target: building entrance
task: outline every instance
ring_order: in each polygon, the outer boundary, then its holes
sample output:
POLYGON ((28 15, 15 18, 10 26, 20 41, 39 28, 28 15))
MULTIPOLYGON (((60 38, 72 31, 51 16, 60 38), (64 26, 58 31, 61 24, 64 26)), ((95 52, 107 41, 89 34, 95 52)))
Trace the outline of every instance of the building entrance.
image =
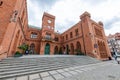
POLYGON ((66 54, 69 54, 69 47, 70 46, 66 45, 66 54))
POLYGON ((50 53, 50 44, 48 42, 45 47, 45 55, 49 55, 50 53))

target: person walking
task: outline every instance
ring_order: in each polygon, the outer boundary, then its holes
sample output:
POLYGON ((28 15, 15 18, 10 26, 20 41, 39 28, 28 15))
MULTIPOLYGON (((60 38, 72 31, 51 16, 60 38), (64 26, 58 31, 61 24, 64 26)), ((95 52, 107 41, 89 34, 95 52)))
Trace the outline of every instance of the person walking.
POLYGON ((64 51, 64 55, 66 55, 66 51, 64 51))
POLYGON ((117 55, 115 51, 114 53, 114 57, 117 62, 117 55))
POLYGON ((26 49, 25 54, 28 55, 29 51, 27 50, 26 49))

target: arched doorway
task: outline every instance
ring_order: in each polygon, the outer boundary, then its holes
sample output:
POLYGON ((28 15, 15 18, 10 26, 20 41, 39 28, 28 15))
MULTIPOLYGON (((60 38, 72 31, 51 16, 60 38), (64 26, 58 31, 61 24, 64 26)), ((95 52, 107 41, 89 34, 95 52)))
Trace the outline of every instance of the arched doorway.
POLYGON ((61 46, 59 49, 59 54, 63 54, 63 51, 61 46))
POLYGON ((45 47, 45 55, 49 55, 50 53, 50 44, 48 42, 45 47))
POLYGON ((70 46, 66 45, 66 54, 69 54, 69 47, 70 46))
POLYGON ((62 54, 66 54, 66 48, 63 44, 62 49, 62 54))
POLYGON ((79 41, 76 43, 76 54, 81 54, 81 45, 79 41))
POLYGON ((54 54, 59 54, 58 47, 59 46, 55 46, 54 50, 54 54))
POLYGON ((72 42, 71 44, 71 55, 75 54, 74 53, 74 46, 72 42))
POLYGON ((30 54, 35 54, 35 44, 33 43, 31 43, 30 48, 30 54))

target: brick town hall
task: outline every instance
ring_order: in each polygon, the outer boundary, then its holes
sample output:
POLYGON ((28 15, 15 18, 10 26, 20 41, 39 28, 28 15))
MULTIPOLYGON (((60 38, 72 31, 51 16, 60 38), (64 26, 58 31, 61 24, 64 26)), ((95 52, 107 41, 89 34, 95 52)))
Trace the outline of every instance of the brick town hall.
POLYGON ((97 58, 101 60, 107 60, 109 56, 110 57, 111 57, 110 52, 108 47, 106 38, 104 30, 103 23, 102 22, 98 22, 98 23, 92 20, 91 17, 90 13, 86 12, 85 12, 81 15, 80 16, 80 21, 75 24, 76 25, 71 26, 71 28, 60 34, 54 31, 55 27, 55 19, 57 16, 56 17, 48 13, 44 12, 42 19, 42 25, 41 29, 36 28, 33 26, 29 26, 28 23, 27 3, 27 1, 26 0, 0 0, 0 59, 7 58, 5 57, 13 56, 18 49, 18 46, 23 45, 21 44, 25 43, 29 45, 29 50, 31 50, 33 54, 48 55, 61 54, 61 55, 65 53, 69 55, 76 55, 78 50, 86 55, 97 58))

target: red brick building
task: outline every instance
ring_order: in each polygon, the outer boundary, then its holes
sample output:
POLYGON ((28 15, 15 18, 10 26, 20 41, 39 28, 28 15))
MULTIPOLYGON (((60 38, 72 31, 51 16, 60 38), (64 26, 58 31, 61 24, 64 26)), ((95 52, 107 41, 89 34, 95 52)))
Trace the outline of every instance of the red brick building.
POLYGON ((0 48, 1 46, 0 53, 0 58, 4 58, 8 56, 13 56, 16 51, 18 46, 22 44, 24 41, 25 43, 26 38, 25 40, 25 35, 27 31, 28 25, 27 11, 26 0, 0 0, 0 48))
POLYGON ((35 54, 39 54, 43 55, 45 54, 49 55, 60 54, 66 54, 73 55, 77 54, 81 52, 85 54, 99 59, 104 60, 109 59, 107 58, 112 56, 111 55, 108 47, 107 42, 104 31, 103 24, 104 23, 100 22, 97 23, 91 19, 91 15, 87 12, 84 12, 80 17, 80 21, 76 23, 76 24, 66 31, 64 33, 60 34, 56 32, 55 31, 55 16, 52 15, 45 12, 43 15, 42 20, 42 27, 43 28, 39 29, 33 26, 28 26, 28 20, 27 13, 26 0, 11 0, 13 1, 7 0, 0 0, 0 12, 3 12, 1 13, 0 14, 0 59, 5 58, 9 56, 13 56, 18 49, 18 45, 19 46, 24 43, 28 44, 30 53, 35 54))

